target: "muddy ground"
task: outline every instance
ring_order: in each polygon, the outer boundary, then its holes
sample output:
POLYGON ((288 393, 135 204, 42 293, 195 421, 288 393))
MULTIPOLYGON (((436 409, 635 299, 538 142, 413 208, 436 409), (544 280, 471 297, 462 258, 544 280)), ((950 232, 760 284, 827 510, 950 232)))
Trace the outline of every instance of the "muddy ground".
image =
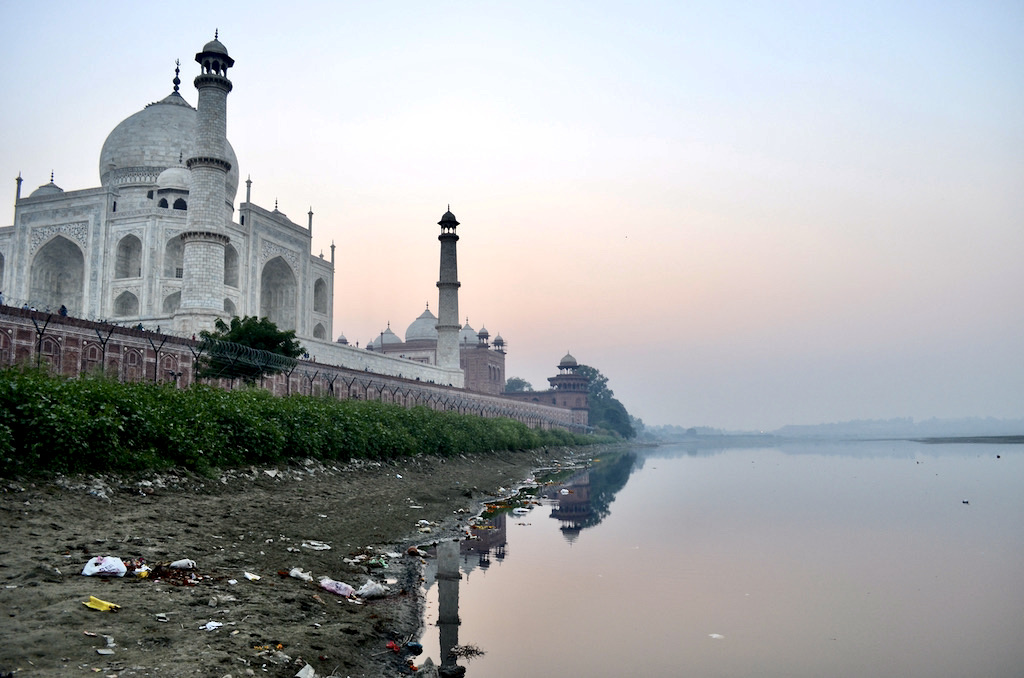
POLYGON ((387 650, 387 643, 417 637, 423 614, 420 586, 421 556, 406 554, 408 547, 458 535, 481 502, 520 482, 534 470, 580 459, 565 449, 454 458, 421 457, 390 463, 323 464, 309 460, 276 467, 233 470, 211 478, 175 471, 136 476, 94 476, 40 481, 1 479, 0 493, 0 676, 212 676, 294 676, 308 663, 318 676, 410 676, 401 655, 387 650), (195 560, 196 570, 108 579, 80 575, 85 564, 94 556, 110 556, 155 566, 182 559, 195 560), (389 585, 386 597, 359 601, 340 597, 319 587, 318 579, 325 575, 359 588, 370 579, 389 585), (120 606, 118 611, 97 611, 82 604, 93 596, 120 606), (314 575, 311 583, 287 575, 296 567, 314 575), (431 522, 430 532, 421 532, 420 520, 431 522), (223 625, 206 631, 210 621, 223 625))

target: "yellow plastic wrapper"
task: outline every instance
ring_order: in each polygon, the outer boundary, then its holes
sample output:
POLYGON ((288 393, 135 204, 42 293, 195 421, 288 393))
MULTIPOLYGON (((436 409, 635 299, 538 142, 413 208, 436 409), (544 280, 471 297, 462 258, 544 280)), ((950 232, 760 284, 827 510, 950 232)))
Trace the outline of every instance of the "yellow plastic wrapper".
POLYGON ((115 612, 120 609, 119 605, 102 600, 91 595, 89 601, 83 601, 84 605, 93 609, 101 611, 108 611, 115 612))

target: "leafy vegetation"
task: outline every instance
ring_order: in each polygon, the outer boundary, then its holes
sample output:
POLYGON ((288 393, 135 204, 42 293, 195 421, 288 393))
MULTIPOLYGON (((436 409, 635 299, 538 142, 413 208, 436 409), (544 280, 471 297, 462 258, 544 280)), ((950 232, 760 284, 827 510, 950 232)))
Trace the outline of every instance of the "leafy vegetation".
POLYGON ((530 382, 520 377, 511 377, 506 380, 505 392, 522 392, 533 391, 534 389, 530 382))
POLYGON ((588 377, 590 381, 588 394, 589 414, 588 424, 596 429, 612 432, 624 438, 632 438, 636 436, 636 430, 633 425, 631 417, 622 403, 614 397, 614 393, 608 386, 608 379, 600 371, 593 367, 581 364, 577 368, 577 373, 588 377))
POLYGON ((240 317, 234 316, 228 324, 220 319, 216 319, 214 331, 203 330, 200 334, 205 344, 205 354, 201 360, 199 376, 206 378, 240 378, 248 384, 254 384, 267 375, 288 369, 294 364, 294 360, 305 351, 296 339, 294 330, 282 331, 270 319, 251 316, 240 317))
POLYGON ((0 476, 153 469, 181 467, 208 474, 212 469, 246 464, 277 463, 294 457, 344 461, 354 458, 388 459, 424 453, 448 455, 606 442, 598 437, 573 434, 563 430, 537 430, 510 419, 489 419, 416 407, 409 409, 376 401, 346 400, 307 396, 276 397, 259 389, 227 391, 199 384, 183 391, 166 384, 139 383, 125 384, 98 376, 69 379, 51 376, 39 370, 0 369, 0 476))

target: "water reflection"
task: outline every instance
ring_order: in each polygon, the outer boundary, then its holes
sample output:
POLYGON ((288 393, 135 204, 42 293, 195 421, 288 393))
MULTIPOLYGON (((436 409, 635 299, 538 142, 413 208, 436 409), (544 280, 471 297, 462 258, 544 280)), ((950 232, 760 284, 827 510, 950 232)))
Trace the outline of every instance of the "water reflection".
POLYGON ((596 526, 610 514, 610 506, 615 496, 625 485, 631 473, 642 466, 642 460, 633 451, 597 461, 592 466, 577 472, 558 485, 551 486, 541 496, 553 504, 550 517, 559 521, 562 534, 570 544, 576 541, 583 529, 596 526))
POLYGON ((683 660, 689 675, 784 677, 898 675, 910 677, 1019 676, 1024 657, 1021 617, 1024 594, 1015 584, 1024 565, 1024 493, 1024 449, 978 445, 939 448, 896 440, 859 443, 812 443, 726 450, 673 446, 639 451, 642 459, 608 458, 587 471, 572 471, 539 491, 549 497, 524 516, 498 512, 474 540, 451 545, 459 564, 457 576, 440 578, 438 559, 428 559, 424 646, 428 655, 454 671, 492 678, 565 676, 680 675, 683 660), (449 655, 460 643, 480 646, 487 654, 475 660, 449 655))
POLYGON ((438 615, 438 621, 441 656, 439 676, 460 676, 465 674, 465 668, 457 665, 455 649, 459 644, 459 627, 461 623, 458 612, 459 598, 459 581, 461 577, 459 570, 459 562, 460 542, 445 542, 438 545, 437 550, 438 615))

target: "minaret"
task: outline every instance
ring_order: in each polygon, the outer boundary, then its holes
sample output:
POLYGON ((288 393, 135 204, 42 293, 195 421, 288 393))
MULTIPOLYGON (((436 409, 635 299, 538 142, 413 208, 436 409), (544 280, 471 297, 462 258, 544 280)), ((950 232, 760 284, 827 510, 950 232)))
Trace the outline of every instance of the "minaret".
POLYGON ((185 163, 191 174, 191 185, 185 232, 180 237, 183 243, 183 273, 181 303, 175 319, 176 326, 187 333, 212 328, 216 319, 224 316, 224 268, 225 246, 228 242, 225 181, 232 164, 226 159, 226 99, 233 86, 225 73, 235 63, 215 34, 215 39, 207 43, 195 59, 201 66, 201 73, 194 80, 198 95, 194 150, 185 163))
POLYGON ((441 227, 441 232, 438 238, 440 242, 440 271, 437 286, 439 290, 438 317, 436 328, 438 332, 437 351, 437 365, 443 368, 460 369, 460 358, 458 340, 461 326, 458 322, 459 313, 458 306, 458 289, 456 244, 459 238, 455 231, 459 223, 451 212, 449 208, 438 223, 441 227))

